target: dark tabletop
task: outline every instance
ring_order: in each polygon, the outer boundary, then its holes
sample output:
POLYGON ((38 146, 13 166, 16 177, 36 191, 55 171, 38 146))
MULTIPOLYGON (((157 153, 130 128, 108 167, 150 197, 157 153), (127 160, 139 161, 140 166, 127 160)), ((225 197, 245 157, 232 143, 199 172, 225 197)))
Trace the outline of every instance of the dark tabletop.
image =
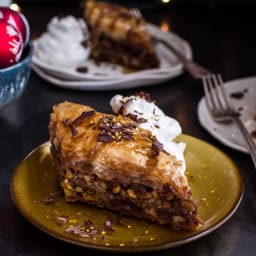
MULTIPOLYGON (((111 254, 100 251, 92 251, 66 243, 51 237, 40 231, 28 222, 18 211, 12 202, 9 190, 10 178, 17 164, 35 147, 48 140, 48 130, 49 114, 53 105, 62 101, 67 100, 87 104, 103 112, 111 112, 109 101, 117 91, 93 92, 68 90, 56 87, 43 80, 32 71, 28 87, 23 96, 0 111, 0 255, 15 255, 19 256, 42 255, 46 256, 55 255, 106 255, 111 254)), ((195 60, 212 71, 221 73, 226 81, 255 75, 256 66, 255 62, 256 58, 255 6, 237 5, 187 5, 183 4, 162 8, 157 7, 144 9, 143 12, 147 20, 158 25, 165 21, 169 23, 170 29, 190 42, 195 60)), ((158 252, 157 255, 215 255, 256 255, 256 173, 249 155, 238 152, 223 145, 211 136, 200 126, 197 116, 197 105, 203 94, 202 85, 200 81, 193 80, 187 73, 183 74, 167 82, 148 87, 143 87, 144 91, 149 92, 165 113, 178 119, 181 124, 184 133, 197 137, 214 145, 231 157, 237 166, 244 180, 245 189, 243 201, 233 217, 217 230, 210 234, 192 243, 175 248, 158 252)), ((31 34, 32 38, 39 36, 45 29, 50 18, 56 15, 72 14, 78 17, 82 12, 78 4, 36 4, 32 2, 21 4, 23 13, 27 16, 31 27, 31 34)), ((130 95, 136 93, 139 89, 118 91, 122 95, 130 95)), ((148 253, 148 255, 155 255, 155 253, 148 253)))

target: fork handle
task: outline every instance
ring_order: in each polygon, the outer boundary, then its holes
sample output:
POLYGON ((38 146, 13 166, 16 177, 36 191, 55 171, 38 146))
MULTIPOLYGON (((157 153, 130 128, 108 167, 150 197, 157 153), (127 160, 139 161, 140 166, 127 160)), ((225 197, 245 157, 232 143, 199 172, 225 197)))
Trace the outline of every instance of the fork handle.
POLYGON ((197 78, 195 79, 201 78, 206 75, 212 74, 213 73, 194 62, 190 60, 174 47, 170 42, 166 42, 166 41, 160 38, 158 38, 154 35, 152 36, 154 40, 161 43, 171 50, 171 52, 181 61, 184 66, 184 68, 193 76, 191 77, 197 78))
POLYGON ((253 161, 255 168, 256 166, 256 145, 253 141, 250 135, 242 122, 238 116, 233 116, 233 118, 234 122, 238 125, 247 143, 249 152, 253 161))

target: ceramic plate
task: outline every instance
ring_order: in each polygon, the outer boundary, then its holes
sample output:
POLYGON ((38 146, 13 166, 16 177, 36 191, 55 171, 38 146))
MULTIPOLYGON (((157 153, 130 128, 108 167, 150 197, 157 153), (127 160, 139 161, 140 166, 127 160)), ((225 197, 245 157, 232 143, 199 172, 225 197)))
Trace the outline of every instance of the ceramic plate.
POLYGON ((67 80, 53 76, 44 71, 39 67, 33 63, 32 67, 34 72, 38 74, 42 78, 47 81, 59 87, 63 88, 81 90, 93 91, 112 90, 118 90, 138 87, 139 86, 146 86, 157 84, 165 81, 170 79, 169 74, 156 74, 151 77, 141 77, 136 79, 129 77, 123 79, 109 80, 103 81, 97 80, 99 81, 93 80, 83 81, 71 80, 67 80))
MULTIPOLYGON (((89 60, 81 66, 86 66, 89 70, 85 73, 77 72, 77 67, 71 68, 66 68, 53 65, 45 62, 37 56, 37 42, 35 39, 34 43, 35 49, 35 53, 33 57, 33 65, 32 67, 35 72, 44 79, 51 83, 62 87, 83 90, 99 90, 120 89, 136 87, 151 84, 156 84, 179 75, 183 72, 183 66, 177 59, 172 52, 161 43, 157 43, 155 46, 156 51, 160 59, 160 68, 143 70, 134 72, 126 70, 120 66, 107 63, 103 63, 100 65, 96 64, 91 60, 89 60)), ((156 26, 152 24, 148 24, 148 30, 151 35, 156 34, 166 42, 170 42, 190 60, 192 57, 192 51, 189 43, 172 32, 163 32, 156 26)))
POLYGON ((234 163, 223 153, 214 147, 198 139, 183 134, 179 139, 187 143, 187 148, 185 156, 187 164, 187 177, 192 190, 193 196, 199 200, 199 212, 205 223, 200 230, 192 232, 173 232, 166 228, 156 224, 133 218, 119 217, 112 212, 94 207, 89 206, 84 203, 69 203, 65 202, 62 195, 56 195, 53 201, 46 200, 56 189, 57 180, 56 173, 49 150, 50 146, 49 142, 40 146, 30 153, 17 167, 13 175, 11 182, 11 192, 13 200, 16 206, 25 218, 41 230, 50 235, 61 240, 84 247, 102 250, 125 252, 138 252, 159 250, 174 247, 188 243, 208 234, 216 229, 229 219, 235 212, 242 198, 243 188, 241 177, 234 163), (89 237, 82 237, 78 235, 67 233, 66 230, 71 225, 76 227, 82 224, 87 220, 91 220, 98 227, 102 227, 105 221, 110 218, 117 220, 114 232, 98 233, 89 237), (60 216, 68 216, 69 221, 64 224, 56 220, 60 216))
MULTIPOLYGON (((230 81, 225 83, 225 87, 227 94, 235 108, 240 113, 240 117, 248 131, 256 143, 256 76, 251 78, 247 78, 230 81)), ((211 134, 217 139, 224 144, 234 149, 244 152, 248 152, 246 145, 243 138, 238 129, 232 122, 226 123, 216 123, 211 116, 207 108, 204 97, 199 101, 198 110, 198 117, 201 125, 211 134)))

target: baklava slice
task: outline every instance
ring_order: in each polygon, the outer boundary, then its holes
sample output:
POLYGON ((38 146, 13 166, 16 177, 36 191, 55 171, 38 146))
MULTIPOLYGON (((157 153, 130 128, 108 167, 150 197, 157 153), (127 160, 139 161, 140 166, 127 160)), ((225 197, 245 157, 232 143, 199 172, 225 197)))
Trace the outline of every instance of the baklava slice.
POLYGON ((149 131, 139 128, 136 121, 124 116, 99 113, 90 107, 67 102, 54 106, 49 125, 51 151, 65 196, 66 200, 72 202, 81 201, 117 212, 121 215, 137 217, 157 222, 174 230, 189 229, 196 229, 200 223, 197 203, 192 198, 191 192, 185 175, 177 171, 181 163, 173 156, 164 151, 161 145, 149 131))
POLYGON ((159 60, 157 56, 148 33, 145 20, 141 17, 137 17, 128 9, 118 5, 102 2, 96 2, 92 0, 86 1, 84 16, 91 33, 92 53, 92 58, 97 61, 103 61, 120 64, 131 68, 138 69, 159 68, 159 60))

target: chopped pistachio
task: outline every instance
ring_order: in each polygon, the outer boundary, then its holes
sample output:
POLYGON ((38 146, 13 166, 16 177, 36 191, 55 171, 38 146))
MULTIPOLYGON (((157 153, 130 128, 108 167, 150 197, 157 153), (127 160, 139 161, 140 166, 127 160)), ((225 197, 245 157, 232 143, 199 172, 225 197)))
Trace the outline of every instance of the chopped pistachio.
POLYGON ((137 197, 136 193, 133 191, 135 190, 129 189, 128 188, 127 193, 130 198, 136 199, 137 197))

